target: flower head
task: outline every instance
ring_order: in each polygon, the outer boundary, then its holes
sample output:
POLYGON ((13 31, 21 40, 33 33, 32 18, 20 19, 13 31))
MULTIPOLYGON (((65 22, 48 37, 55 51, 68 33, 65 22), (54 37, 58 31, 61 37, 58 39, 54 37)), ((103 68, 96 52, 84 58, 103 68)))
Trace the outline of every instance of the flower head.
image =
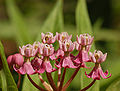
POLYGON ((24 46, 21 47, 23 48, 19 47, 19 48, 21 55, 25 56, 26 57, 32 57, 36 55, 38 50, 37 48, 36 50, 36 43, 32 44, 34 45, 28 44, 24 46))
POLYGON ((54 48, 52 44, 48 45, 50 44, 45 44, 41 43, 39 46, 39 51, 38 49, 39 53, 40 54, 44 56, 51 56, 54 52, 54 48))
POLYGON ((90 45, 92 44, 94 37, 92 37, 88 34, 80 34, 79 38, 77 34, 77 43, 83 45, 83 46, 90 45))
POLYGON ((63 32, 60 34, 61 33, 56 33, 57 37, 58 35, 58 40, 62 41, 62 42, 67 39, 70 40, 72 37, 72 35, 68 35, 68 33, 67 32, 63 32))
POLYGON ((68 39, 64 40, 63 42, 59 41, 59 43, 60 49, 64 51, 65 52, 72 52, 74 50, 75 46, 74 42, 73 44, 71 40, 66 40, 68 39))
POLYGON ((45 71, 45 70, 49 73, 54 71, 56 69, 53 69, 51 64, 48 58, 47 58, 42 59, 37 57, 31 61, 31 63, 35 71, 36 69, 37 73, 44 73, 45 71))
POLYGON ((105 61, 107 56, 107 53, 103 54, 101 51, 97 51, 95 50, 93 54, 90 52, 89 51, 90 58, 93 63, 101 63, 105 61))
POLYGON ((42 42, 47 44, 51 44, 55 42, 57 38, 57 36, 53 36, 53 33, 49 32, 45 33, 46 34, 42 33, 41 34, 42 42))
POLYGON ((108 72, 107 70, 105 73, 104 73, 101 67, 100 63, 104 62, 106 58, 107 54, 108 53, 103 54, 101 51, 97 51, 96 53, 96 51, 92 54, 91 52, 90 54, 91 62, 95 63, 95 65, 92 71, 88 74, 87 75, 85 71, 85 75, 89 78, 92 78, 98 80, 100 80, 100 76, 105 79, 109 78, 110 76, 111 78, 111 73, 107 78, 108 72))

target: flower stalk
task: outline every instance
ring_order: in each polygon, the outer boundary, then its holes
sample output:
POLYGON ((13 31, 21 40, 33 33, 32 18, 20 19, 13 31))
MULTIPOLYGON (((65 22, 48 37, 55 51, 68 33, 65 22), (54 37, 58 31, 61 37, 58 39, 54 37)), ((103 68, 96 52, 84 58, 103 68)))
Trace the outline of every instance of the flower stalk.
POLYGON ((21 74, 19 72, 18 75, 19 79, 18 77, 17 88, 21 87, 20 86, 21 80, 21 74))
POLYGON ((89 85, 81 90, 79 91, 86 91, 88 89, 95 83, 96 79, 94 79, 89 85))
POLYGON ((29 80, 35 87, 41 91, 48 91, 44 89, 36 84, 27 73, 27 76, 29 80))

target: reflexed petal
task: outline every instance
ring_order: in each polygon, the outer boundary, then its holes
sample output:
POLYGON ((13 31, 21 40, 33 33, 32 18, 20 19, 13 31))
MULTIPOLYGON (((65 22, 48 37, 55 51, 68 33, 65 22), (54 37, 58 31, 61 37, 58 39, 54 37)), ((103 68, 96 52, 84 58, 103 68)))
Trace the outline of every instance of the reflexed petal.
POLYGON ((63 60, 62 67, 71 68, 76 68, 76 65, 75 67, 70 57, 65 57, 63 60))
POLYGON ((18 66, 22 66, 24 61, 24 59, 22 55, 18 53, 14 54, 13 57, 14 63, 18 65, 18 66))
POLYGON ((88 56, 88 52, 83 50, 82 51, 82 58, 83 62, 87 62, 90 61, 89 57, 88 56))
POLYGON ((102 78, 106 79, 112 76, 111 75, 111 74, 107 77, 105 76, 107 76, 105 72, 105 75, 101 68, 99 68, 99 72, 102 78))
POLYGON ((12 66, 14 64, 13 55, 9 55, 11 56, 8 56, 7 61, 9 66, 12 66))
POLYGON ((30 62, 25 62, 23 66, 19 68, 21 69, 18 69, 19 73, 24 74, 25 74, 25 73, 30 75, 35 74, 35 72, 30 62))
POLYGON ((92 62, 96 63, 96 60, 94 56, 90 51, 89 54, 92 62))
POLYGON ((51 61, 45 61, 44 63, 46 71, 49 73, 52 72, 52 66, 50 62, 51 61))
POLYGON ((56 55, 57 57, 62 56, 63 58, 64 54, 64 51, 60 49, 58 49, 56 55))

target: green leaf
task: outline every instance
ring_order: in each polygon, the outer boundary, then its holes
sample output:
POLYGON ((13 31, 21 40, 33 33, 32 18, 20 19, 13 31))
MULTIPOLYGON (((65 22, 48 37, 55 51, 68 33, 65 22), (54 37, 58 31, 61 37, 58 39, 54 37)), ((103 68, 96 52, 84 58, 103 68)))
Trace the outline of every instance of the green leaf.
MULTIPOLYGON (((102 79, 100 82, 100 86, 101 88, 105 88, 109 86, 110 84, 111 83, 115 81, 113 80, 117 80, 120 76, 120 71, 117 70, 120 69, 120 58, 118 57, 115 59, 114 57, 113 61, 109 62, 111 61, 106 61, 106 64, 104 69, 108 69, 106 70, 110 71, 108 72, 112 74, 110 78, 108 79, 102 79)), ((113 60, 111 58, 107 60, 113 60)))
POLYGON ((1 70, 0 73, 0 91, 1 91, 2 87, 2 81, 1 74, 1 70))
POLYGON ((57 2, 54 7, 52 11, 49 15, 45 22, 44 23, 37 38, 37 39, 35 40, 40 41, 41 37, 40 33, 43 32, 53 32, 53 33, 57 32, 61 32, 63 29, 63 21, 62 8, 63 0, 57 0, 57 2))
POLYGON ((3 65, 3 68, 6 79, 7 83, 7 91, 18 91, 16 84, 12 76, 8 66, 6 58, 4 53, 4 49, 2 43, 0 41, 0 53, 3 65))
POLYGON ((79 34, 82 33, 88 33, 92 35, 93 33, 92 34, 92 29, 90 21, 88 14, 86 5, 86 1, 84 0, 78 0, 76 11, 76 19, 77 31, 79 34))
POLYGON ((0 72, 1 74, 2 87, 2 91, 7 91, 7 84, 4 72, 2 69, 0 72))
POLYGON ((120 78, 119 78, 112 83, 111 84, 106 90, 107 91, 120 91, 120 78))
POLYGON ((15 4, 15 1, 13 0, 6 0, 6 2, 8 14, 10 18, 12 24, 15 28, 13 34, 14 32, 15 37, 17 38, 17 42, 22 45, 24 44, 31 43, 32 39, 31 38, 33 37, 30 37, 29 32, 27 29, 26 25, 20 12, 18 8, 15 4))
MULTIPOLYGON (((40 91, 35 87, 34 87, 32 83, 31 83, 27 77, 27 75, 25 75, 22 88, 22 91, 40 91)), ((32 80, 37 84, 39 85, 40 83, 40 81, 38 77, 38 74, 34 74, 36 75, 31 75, 32 80)))
MULTIPOLYGON (((83 33, 87 33, 91 35, 93 35, 93 33, 91 23, 89 18, 87 9, 86 2, 85 0, 78 0, 76 11, 76 18, 77 32, 78 34, 83 33)), ((82 71, 80 75, 81 75, 80 78, 81 76, 80 82, 81 80, 81 89, 87 86, 87 85, 93 80, 88 78, 84 75, 84 71, 87 71, 88 74, 91 70, 92 69, 88 70, 90 69, 81 69, 81 71, 82 71)), ((93 85, 95 86, 91 86, 93 87, 88 90, 95 91, 99 91, 99 82, 98 81, 93 85)), ((95 49, 95 45, 93 42, 91 50, 93 52, 95 49)), ((88 63, 89 67, 92 67, 94 65, 89 63, 89 65, 88 63)))

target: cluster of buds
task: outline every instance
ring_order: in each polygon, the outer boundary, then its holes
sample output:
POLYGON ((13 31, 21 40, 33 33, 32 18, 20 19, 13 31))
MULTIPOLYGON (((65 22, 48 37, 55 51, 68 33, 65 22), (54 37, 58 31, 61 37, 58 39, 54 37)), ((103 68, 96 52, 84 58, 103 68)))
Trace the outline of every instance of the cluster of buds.
MULTIPOLYGON (((31 46, 31 44, 24 45, 26 46, 19 47, 19 53, 12 55, 10 55, 7 59, 7 60, 9 67, 13 66, 14 70, 18 73, 23 75, 26 74, 28 75, 28 78, 30 78, 29 74, 30 75, 39 74, 39 77, 42 82, 44 82, 40 74, 46 72, 50 85, 47 83, 45 82, 44 85, 46 89, 52 91, 52 90, 57 91, 63 91, 67 88, 69 83, 65 83, 67 84, 63 87, 62 87, 65 73, 64 75, 63 73, 63 77, 62 81, 60 78, 61 74, 61 68, 65 68, 63 69, 70 68, 78 70, 76 71, 78 72, 81 67, 84 68, 90 68, 86 66, 86 62, 91 62, 95 64, 92 71, 88 74, 85 71, 85 75, 89 78, 91 78, 95 80, 100 80, 101 78, 101 77, 105 79, 109 78, 111 75, 107 77, 108 73, 108 71, 107 71, 104 73, 102 69, 100 64, 105 61, 107 54, 107 53, 104 54, 100 51, 96 51, 96 49, 94 53, 89 52, 93 41, 94 37, 92 37, 88 34, 80 34, 80 36, 77 35, 76 40, 77 41, 72 42, 71 37, 72 39, 72 35, 68 35, 68 33, 67 32, 57 33, 54 37, 53 33, 47 32, 49 33, 41 33, 41 35, 42 43, 38 42, 34 42, 31 46), (58 71, 58 75, 59 81, 60 81, 58 86, 55 86, 55 85, 52 79, 51 73, 57 71, 58 71), (56 41, 59 45, 58 49, 56 50, 55 50, 53 45, 56 41), (74 55, 70 52, 72 52, 77 49, 78 53, 77 55, 74 55), (46 86, 45 84, 46 83, 46 86)), ((76 72, 72 74, 75 75, 76 73, 76 72)), ((63 70, 65 71, 64 73, 67 71, 63 70)), ((71 79, 73 79, 72 77, 71 79)), ((34 83, 33 85, 35 85, 34 83)))

